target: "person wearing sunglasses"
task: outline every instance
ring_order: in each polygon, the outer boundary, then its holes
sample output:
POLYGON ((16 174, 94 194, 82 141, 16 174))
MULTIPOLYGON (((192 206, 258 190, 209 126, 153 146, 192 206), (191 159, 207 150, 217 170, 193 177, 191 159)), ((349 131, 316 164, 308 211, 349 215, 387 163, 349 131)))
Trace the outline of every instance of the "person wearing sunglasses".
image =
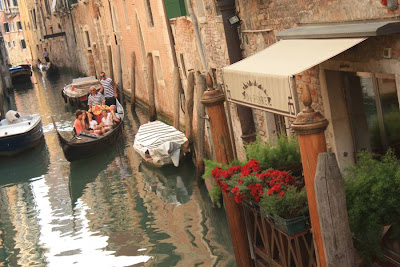
POLYGON ((114 82, 111 78, 107 78, 105 73, 103 72, 102 71, 100 77, 100 81, 101 87, 100 92, 103 93, 103 94, 105 98, 105 102, 107 106, 116 105, 116 98, 118 97, 117 88, 116 84, 114 82))

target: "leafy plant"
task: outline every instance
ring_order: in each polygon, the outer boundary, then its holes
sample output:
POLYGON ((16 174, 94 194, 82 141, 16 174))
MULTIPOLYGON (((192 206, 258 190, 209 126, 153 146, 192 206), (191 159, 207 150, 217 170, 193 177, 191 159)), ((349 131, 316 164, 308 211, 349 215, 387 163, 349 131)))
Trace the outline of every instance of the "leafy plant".
POLYGON ((247 145, 246 146, 246 154, 248 159, 252 158, 258 160, 262 168, 265 169, 271 168, 276 169, 295 165, 299 165, 301 161, 300 151, 298 143, 297 138, 290 138, 283 133, 277 140, 276 144, 272 144, 271 142, 264 142, 258 136, 256 141, 247 145))
POLYGON ((358 154, 358 162, 356 166, 349 167, 346 171, 345 176, 345 184, 348 214, 350 226, 356 240, 357 247, 365 263, 371 263, 372 257, 382 257, 383 255, 380 245, 382 237, 383 226, 386 224, 400 222, 400 165, 391 149, 380 160, 376 160, 372 154, 368 152, 362 152, 358 154))
POLYGON ((277 215, 285 219, 291 219, 305 214, 308 212, 307 197, 305 188, 298 191, 297 187, 293 186, 289 186, 286 190, 284 194, 281 195, 277 193, 269 194, 264 195, 260 202, 260 208, 264 213, 277 215))

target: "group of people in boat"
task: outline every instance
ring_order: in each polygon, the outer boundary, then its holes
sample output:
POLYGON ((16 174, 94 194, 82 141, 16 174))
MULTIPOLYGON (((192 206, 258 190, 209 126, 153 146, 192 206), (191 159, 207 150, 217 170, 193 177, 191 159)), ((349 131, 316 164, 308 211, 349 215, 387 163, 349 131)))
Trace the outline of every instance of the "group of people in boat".
POLYGON ((120 122, 116 107, 116 98, 118 97, 116 85, 114 83, 111 78, 107 78, 104 72, 102 72, 100 82, 101 88, 99 93, 94 86, 90 87, 90 93, 88 99, 89 111, 77 110, 75 114, 76 115, 76 119, 74 123, 74 129, 76 134, 86 133, 98 135, 102 135, 108 131, 114 126, 120 122))

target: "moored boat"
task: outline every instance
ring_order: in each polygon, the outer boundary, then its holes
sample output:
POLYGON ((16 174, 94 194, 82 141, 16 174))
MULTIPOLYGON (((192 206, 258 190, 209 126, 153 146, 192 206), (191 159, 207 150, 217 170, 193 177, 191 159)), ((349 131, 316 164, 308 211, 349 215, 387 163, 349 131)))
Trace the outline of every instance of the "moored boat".
POLYGON ((100 90, 101 86, 99 81, 93 76, 85 77, 73 79, 72 83, 65 86, 62 91, 62 96, 64 99, 65 103, 69 103, 70 105, 81 106, 85 107, 87 105, 88 95, 90 92, 90 87, 93 86, 98 90, 100 90))
POLYGON ((145 161, 157 167, 160 167, 165 165, 172 164, 177 167, 182 156, 184 156, 188 151, 188 140, 183 133, 171 126, 159 121, 154 121, 141 125, 135 137, 133 147, 145 161))
POLYGON ((123 125, 124 111, 122 106, 117 99, 116 103, 117 109, 117 113, 121 121, 109 131, 102 135, 87 134, 83 133, 76 135, 71 138, 67 138, 62 135, 57 129, 55 122, 53 121, 54 126, 56 130, 65 158, 70 162, 83 159, 88 158, 95 155, 99 153, 107 153, 107 149, 112 149, 112 144, 122 135, 123 125))
POLYGON ((31 66, 28 64, 22 64, 17 66, 9 68, 10 75, 13 83, 19 82, 30 81, 30 78, 32 74, 31 66))
POLYGON ((7 118, 0 121, 0 156, 11 156, 19 153, 27 149, 31 148, 35 146, 39 143, 43 136, 43 132, 42 128, 41 117, 36 114, 19 116, 17 112, 13 113, 14 118, 10 120, 9 111, 6 116, 7 118))

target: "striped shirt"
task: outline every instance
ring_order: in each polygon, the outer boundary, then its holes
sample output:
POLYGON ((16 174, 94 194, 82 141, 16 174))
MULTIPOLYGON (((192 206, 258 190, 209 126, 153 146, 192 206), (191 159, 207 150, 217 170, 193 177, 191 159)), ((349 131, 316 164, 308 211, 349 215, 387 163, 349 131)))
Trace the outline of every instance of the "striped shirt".
POLYGON ((115 93, 114 94, 114 89, 113 82, 111 78, 107 78, 106 80, 100 79, 100 82, 104 89, 104 91, 103 93, 105 97, 114 97, 115 93))
POLYGON ((105 103, 105 97, 100 93, 98 91, 94 97, 91 93, 89 96, 88 101, 88 105, 92 106, 97 105, 101 105, 104 101, 105 103))

